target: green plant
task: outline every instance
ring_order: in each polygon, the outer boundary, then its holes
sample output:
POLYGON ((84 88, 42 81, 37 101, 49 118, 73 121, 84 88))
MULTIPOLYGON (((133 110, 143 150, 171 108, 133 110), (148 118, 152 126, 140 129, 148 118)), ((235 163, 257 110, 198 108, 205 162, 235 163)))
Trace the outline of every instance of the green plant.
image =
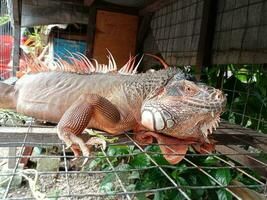
POLYGON ((210 67, 204 69, 205 77, 204 75, 204 80, 208 85, 217 86, 221 87, 227 95, 227 108, 222 117, 232 123, 239 124, 243 126, 257 130, 260 132, 267 133, 267 122, 266 124, 267 116, 267 76, 266 69, 261 65, 245 65, 239 66, 230 64, 232 65, 216 66, 210 67))
POLYGON ((7 14, 5 15, 0 17, 0 26, 1 26, 11 21, 10 20, 9 14, 8 16, 7 14))
POLYGON ((42 52, 47 44, 47 26, 35 26, 34 28, 34 32, 32 33, 28 32, 26 33, 27 37, 27 39, 24 43, 24 44, 27 48, 29 52, 35 56, 39 56, 42 52))
MULTIPOLYGON (((128 191, 136 191, 153 189, 158 188, 163 188, 173 186, 169 180, 165 176, 150 160, 147 155, 132 146, 110 146, 107 151, 107 154, 112 165, 128 191)), ((204 174, 196 168, 192 168, 187 162, 183 161, 176 165, 170 166, 160 153, 160 150, 158 146, 147 146, 144 151, 152 153, 150 155, 153 160, 157 162, 177 184, 185 187, 184 190, 191 199, 216 199, 220 200, 224 199, 229 200, 233 199, 232 195, 223 188, 212 189, 191 188, 188 186, 212 186, 216 185, 213 179, 204 174)), ((205 169, 210 175, 223 185, 229 185, 232 180, 236 179, 246 184, 253 184, 251 179, 246 178, 241 174, 234 171, 227 167, 213 156, 189 157, 190 160, 199 166, 210 167, 210 169, 205 169)), ((155 194, 151 193, 147 194, 141 193, 136 196, 139 200, 146 199, 162 200, 173 199, 184 199, 184 198, 177 189, 168 189, 170 190, 158 191, 155 194)), ((122 190, 115 174, 116 173, 108 173, 103 179, 100 186, 100 191, 112 194, 122 190)), ((112 170, 112 167, 108 163, 102 151, 87 167, 85 170, 91 170, 95 169, 106 170, 112 170)), ((190 153, 194 153, 192 149, 190 153)))

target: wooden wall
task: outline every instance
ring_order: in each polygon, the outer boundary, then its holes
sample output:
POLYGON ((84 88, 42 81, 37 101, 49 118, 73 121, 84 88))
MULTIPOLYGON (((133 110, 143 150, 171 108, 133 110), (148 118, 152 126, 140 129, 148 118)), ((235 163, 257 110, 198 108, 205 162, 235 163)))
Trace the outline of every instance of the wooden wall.
POLYGON ((22 17, 21 26, 47 25, 50 24, 64 24, 77 23, 86 24, 88 23, 88 19, 89 7, 82 5, 78 5, 72 4, 62 3, 62 1, 52 0, 23 0, 22 3, 22 14, 21 12, 22 17))
POLYGON ((169 4, 163 7, 154 13, 151 23, 151 29, 145 41, 144 47, 144 51, 162 55, 165 60, 170 64, 177 65, 193 65, 238 63, 242 64, 253 63, 267 63, 267 0, 219 0, 215 1, 211 0, 172 0, 169 4), (207 13, 214 14, 213 21, 211 20, 205 24, 202 20, 207 20, 207 13), (208 57, 209 63, 203 61, 203 59, 198 62, 200 56, 208 57), (203 45, 211 40, 211 46, 202 48, 203 45), (211 3, 217 2, 212 7, 208 5, 211 3), (205 39, 206 34, 210 35, 205 39), (200 36, 203 39, 199 40, 200 36))
MULTIPOLYGON (((150 29, 141 45, 142 49, 140 50, 140 43, 137 50, 157 54, 161 54, 166 61, 170 64, 177 65, 199 65, 237 63, 267 63, 267 0, 166 0, 157 0, 154 2, 165 2, 162 6, 158 6, 151 18, 151 23, 147 25, 150 29), (212 1, 215 5, 211 6, 212 1), (212 22, 211 18, 215 21, 212 22)), ((22 13, 21 24, 22 26, 58 23, 77 23, 88 24, 88 18, 91 8, 84 5, 66 4, 61 1, 51 0, 22 0, 22 13)), ((91 37, 88 37, 88 43, 92 44, 95 25, 91 25, 91 37)), ((139 12, 140 15, 145 16, 150 15, 150 12, 139 12)), ((114 7, 105 6, 111 11, 114 7)))

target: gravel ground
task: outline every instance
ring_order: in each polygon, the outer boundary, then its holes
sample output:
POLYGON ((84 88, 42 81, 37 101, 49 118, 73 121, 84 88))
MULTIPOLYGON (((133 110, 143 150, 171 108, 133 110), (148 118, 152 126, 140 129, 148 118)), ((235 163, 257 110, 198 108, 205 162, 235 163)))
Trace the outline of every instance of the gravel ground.
MULTIPOLYGON (((92 193, 98 193, 99 186, 105 174, 69 174, 67 179, 65 175, 56 173, 52 175, 40 175, 38 178, 37 187, 38 191, 42 193, 47 196, 54 196, 56 197, 62 195, 68 195, 68 189, 71 193, 69 194, 75 197, 67 198, 68 197, 53 198, 60 200, 69 199, 73 200, 80 199, 87 200, 110 199, 122 200, 127 198, 121 197, 98 198, 96 197, 85 197, 81 198, 74 195, 80 195, 92 193), (69 184, 66 183, 68 179, 69 184)), ((23 178, 23 182, 22 182, 21 186, 17 186, 9 190, 8 197, 14 199, 18 198, 23 199, 32 198, 33 196, 31 191, 27 180, 23 178)), ((7 160, 0 159, 0 171, 7 168, 7 160)), ((8 148, 0 148, 0 157, 8 155, 8 148)), ((0 188, 0 199, 5 191, 5 187, 0 188)), ((81 163, 77 162, 77 166, 80 166, 81 163)), ((32 181, 34 178, 32 175, 32 181)))
MULTIPOLYGON (((96 175, 90 176, 92 175, 79 174, 81 175, 69 175, 68 178, 70 189, 71 194, 76 195, 80 195, 88 193, 97 193, 100 182, 102 178, 102 176, 96 175)), ((64 175, 60 175, 56 177, 51 176, 41 175, 38 182, 38 187, 40 192, 49 196, 53 196, 68 195, 68 186, 66 177, 64 175)), ((33 196, 29 188, 29 187, 28 183, 24 182, 22 187, 18 188, 12 189, 10 191, 9 197, 15 198, 19 198, 23 197, 28 198, 33 196)), ((86 197, 82 198, 74 197, 69 198, 72 199, 87 199, 85 200, 98 199, 95 197, 86 197)), ((69 199, 66 197, 61 197, 57 199, 69 199)))

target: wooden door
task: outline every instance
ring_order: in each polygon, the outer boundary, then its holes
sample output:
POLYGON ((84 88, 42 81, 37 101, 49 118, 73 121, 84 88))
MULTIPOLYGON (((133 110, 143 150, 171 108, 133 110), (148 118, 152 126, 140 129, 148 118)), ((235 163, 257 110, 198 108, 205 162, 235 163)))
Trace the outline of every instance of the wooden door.
POLYGON ((98 10, 96 18, 96 27, 94 43, 93 52, 93 58, 96 58, 100 63, 107 64, 107 49, 109 49, 113 55, 117 64, 119 68, 125 64, 129 58, 129 54, 134 55, 136 46, 136 40, 138 24, 138 16, 112 12, 108 11, 98 10))

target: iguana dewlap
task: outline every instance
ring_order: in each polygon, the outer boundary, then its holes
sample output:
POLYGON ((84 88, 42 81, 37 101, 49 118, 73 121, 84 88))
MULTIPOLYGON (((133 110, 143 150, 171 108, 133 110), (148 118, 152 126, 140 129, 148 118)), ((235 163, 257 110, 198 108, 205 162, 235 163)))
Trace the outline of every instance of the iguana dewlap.
MULTIPOLYGON (((38 119, 53 122, 58 122, 58 135, 69 147, 73 147, 76 157, 78 155, 74 147, 78 145, 84 156, 89 156, 88 144, 93 144, 92 140, 85 144, 79 137, 86 127, 102 130, 114 135, 133 130, 137 141, 141 143, 152 143, 152 138, 156 138, 159 143, 166 143, 170 145, 160 145, 162 152, 166 153, 165 158, 171 163, 177 163, 184 157, 180 155, 167 155, 171 153, 185 154, 188 146, 198 141, 207 141, 207 135, 218 126, 219 117, 225 105, 225 97, 220 90, 186 80, 185 74, 179 68, 168 68, 160 71, 135 74, 136 68, 132 59, 117 73, 114 60, 109 57, 109 66, 100 65, 96 62, 95 66, 85 57, 80 56, 79 59, 72 57, 73 66, 80 69, 85 68, 89 74, 80 74, 63 70, 31 73, 24 76, 13 86, 0 83, 0 108, 13 108, 18 112, 38 119)), ((68 64, 59 61, 60 66, 68 64)), ((40 66, 44 69, 44 65, 40 66)))

